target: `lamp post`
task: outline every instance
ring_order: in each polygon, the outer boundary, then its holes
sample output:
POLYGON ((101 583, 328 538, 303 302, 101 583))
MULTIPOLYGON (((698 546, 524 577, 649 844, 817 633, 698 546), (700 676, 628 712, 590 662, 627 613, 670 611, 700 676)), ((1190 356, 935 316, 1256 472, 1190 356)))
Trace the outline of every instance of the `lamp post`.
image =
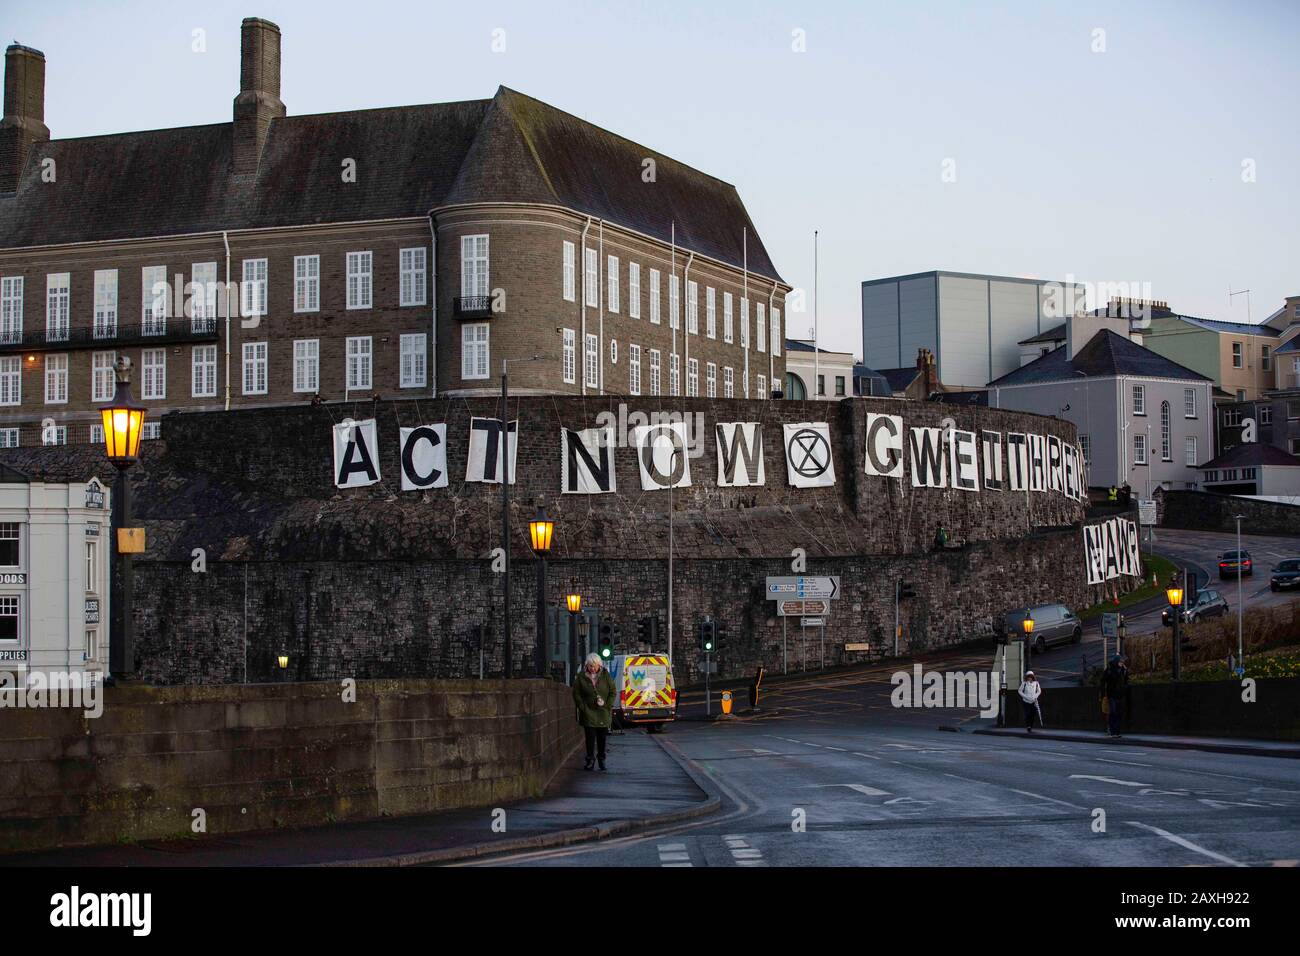
POLYGON ((1172 635, 1173 644, 1172 657, 1172 679, 1177 682, 1180 678, 1180 630, 1181 608, 1184 596, 1184 590, 1176 575, 1171 581, 1166 590, 1167 599, 1171 609, 1172 635))
MULTIPOLYGON (((509 434, 508 389, 508 374, 509 360, 503 360, 501 367, 501 410, 500 455, 502 482, 502 538, 503 560, 502 588, 503 602, 503 636, 504 652, 503 675, 508 680, 513 675, 512 652, 512 626, 510 580, 510 485, 514 477, 509 434)), ((536 354, 530 358, 514 360, 515 364, 539 361, 543 359, 544 355, 536 354)))
POLYGON ((546 602, 546 559, 550 552, 552 546, 554 523, 547 517, 544 506, 539 499, 537 514, 529 523, 530 543, 533 551, 538 559, 537 584, 537 608, 536 667, 537 677, 545 676, 547 659, 546 628, 547 609, 546 602))
POLYGON ((131 361, 124 355, 118 357, 115 367, 116 389, 113 401, 101 410, 106 455, 118 471, 114 487, 113 506, 116 515, 117 547, 120 563, 120 574, 114 588, 113 615, 114 633, 110 637, 110 672, 118 677, 133 673, 135 669, 133 642, 133 561, 131 553, 122 551, 122 530, 131 526, 130 486, 126 473, 137 460, 146 409, 134 401, 130 387, 131 361))
POLYGON ((1022 628, 1026 638, 1026 654, 1030 653, 1030 643, 1032 640, 1032 635, 1034 628, 1034 621, 1029 610, 1027 610, 1024 620, 1022 622, 1022 628))
POLYGON ((289 663, 289 658, 288 653, 282 650, 277 657, 276 661, 279 671, 279 681, 283 682, 287 674, 287 670, 289 663))
POLYGON ((578 593, 572 592, 566 595, 566 606, 569 613, 569 668, 566 674, 567 683, 577 671, 577 636, 576 632, 577 618, 582 608, 582 596, 578 593))
POLYGON ((1243 606, 1242 581, 1243 577, 1241 562, 1242 557, 1241 532, 1241 525, 1244 515, 1235 514, 1237 542, 1237 554, 1238 566, 1237 570, 1238 626, 1238 646, 1237 665, 1244 672, 1243 623, 1243 606))

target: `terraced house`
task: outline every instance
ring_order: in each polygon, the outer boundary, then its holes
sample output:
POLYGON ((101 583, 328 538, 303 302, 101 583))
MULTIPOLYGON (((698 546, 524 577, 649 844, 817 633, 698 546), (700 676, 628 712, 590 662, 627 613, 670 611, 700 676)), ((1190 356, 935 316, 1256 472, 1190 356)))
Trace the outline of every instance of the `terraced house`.
POLYGON ((0 127, 0 445, 99 440, 98 405, 112 398, 114 360, 125 353, 135 367, 135 393, 150 407, 153 432, 163 411, 496 392, 503 363, 510 363, 512 394, 626 394, 767 398, 784 378, 782 312, 787 291, 733 186, 519 93, 501 87, 491 99, 293 117, 280 99, 281 32, 275 24, 251 17, 242 23, 240 86, 230 123, 52 140, 44 116, 45 58, 39 51, 15 44, 6 51, 3 123, 0 127))

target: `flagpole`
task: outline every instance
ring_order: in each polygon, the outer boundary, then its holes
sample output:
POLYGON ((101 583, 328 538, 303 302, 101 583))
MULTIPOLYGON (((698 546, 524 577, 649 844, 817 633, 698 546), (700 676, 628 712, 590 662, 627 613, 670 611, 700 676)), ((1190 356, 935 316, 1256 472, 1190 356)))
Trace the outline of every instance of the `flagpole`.
MULTIPOLYGON (((670 466, 669 503, 668 569, 667 574, 667 613, 668 655, 671 667, 674 642, 673 591, 674 587, 674 562, 673 558, 674 542, 673 487, 670 466)), ((676 360, 676 328, 672 312, 671 291, 672 282, 676 281, 675 236, 675 219, 672 223, 671 238, 671 261, 672 269, 670 283, 669 323, 672 327, 673 357, 676 360)), ((671 391, 672 376, 670 367, 669 374, 671 391)), ((681 292, 679 288, 678 303, 681 298, 681 292)))
POLYGON ((814 357, 814 378, 813 383, 814 397, 818 397, 819 368, 818 325, 818 299, 817 295, 818 285, 818 242, 819 230, 814 230, 814 324, 813 335, 814 357))

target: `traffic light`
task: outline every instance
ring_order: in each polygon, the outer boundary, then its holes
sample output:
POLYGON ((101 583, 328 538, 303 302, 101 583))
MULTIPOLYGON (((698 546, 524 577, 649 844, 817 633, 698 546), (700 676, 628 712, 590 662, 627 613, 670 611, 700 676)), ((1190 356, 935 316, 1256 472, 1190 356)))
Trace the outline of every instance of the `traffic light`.
POLYGON ((722 621, 715 622, 715 640, 718 647, 725 642, 728 635, 728 628, 726 622, 722 621))
POLYGON ((643 645, 650 643, 650 618, 644 617, 637 620, 637 637, 638 643, 643 645))
POLYGON ((598 652, 602 660, 608 661, 613 655, 614 645, 617 634, 617 625, 609 622, 602 622, 599 628, 598 637, 598 652))
POLYGON ((712 619, 706 618, 700 623, 699 639, 701 651, 706 654, 712 654, 715 648, 715 623, 712 619))
POLYGON ((899 594, 900 599, 912 598, 916 598, 916 592, 914 584, 909 581, 900 581, 899 594))

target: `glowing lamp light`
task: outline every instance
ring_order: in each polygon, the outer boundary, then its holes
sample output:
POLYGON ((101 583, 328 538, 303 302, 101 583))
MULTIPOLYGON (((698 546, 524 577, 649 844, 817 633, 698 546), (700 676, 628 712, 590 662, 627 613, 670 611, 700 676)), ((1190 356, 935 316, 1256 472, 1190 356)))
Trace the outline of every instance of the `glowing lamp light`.
POLYGON ((118 381, 113 402, 101 410, 106 455, 118 468, 127 467, 137 460, 146 409, 134 401, 128 382, 118 381))
POLYGON ((529 523, 530 542, 534 553, 541 557, 545 557, 551 551, 554 527, 554 522, 546 516, 544 508, 539 506, 537 514, 529 523))
POLYGON ((1026 635, 1031 634, 1034 629, 1034 622, 1029 612, 1027 612, 1022 624, 1023 630, 1026 635))
POLYGON ((280 669, 287 669, 289 661, 289 655, 282 653, 277 657, 277 662, 280 669))
POLYGON ((1183 603, 1184 590, 1180 587, 1171 584, 1166 590, 1167 598, 1170 606, 1177 608, 1183 603))
POLYGON ((566 595, 566 604, 568 611, 575 614, 581 612, 582 602, 582 598, 580 594, 574 593, 566 595))

